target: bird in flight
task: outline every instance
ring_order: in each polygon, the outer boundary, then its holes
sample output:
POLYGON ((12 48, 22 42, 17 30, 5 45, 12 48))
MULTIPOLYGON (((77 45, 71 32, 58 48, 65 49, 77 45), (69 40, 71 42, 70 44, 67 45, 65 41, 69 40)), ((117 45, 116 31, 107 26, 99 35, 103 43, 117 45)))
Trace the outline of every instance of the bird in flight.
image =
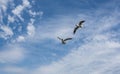
POLYGON ((86 22, 83 20, 79 22, 79 25, 78 23, 74 29, 73 34, 75 34, 78 28, 82 28, 82 23, 86 22))
POLYGON ((71 40, 73 38, 69 38, 63 39, 59 37, 56 37, 60 40, 61 40, 62 45, 63 44, 67 44, 66 43, 67 40, 71 40))

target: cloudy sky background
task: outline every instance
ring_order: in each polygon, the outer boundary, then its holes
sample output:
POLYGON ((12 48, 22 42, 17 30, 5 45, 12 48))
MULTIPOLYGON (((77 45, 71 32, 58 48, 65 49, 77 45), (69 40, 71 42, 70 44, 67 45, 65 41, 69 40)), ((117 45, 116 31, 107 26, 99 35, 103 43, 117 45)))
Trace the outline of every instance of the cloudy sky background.
POLYGON ((0 0, 0 74, 120 74, 120 52, 119 54, 120 48, 120 13, 120 1, 118 0, 82 0, 27 0, 0 0), (84 24, 82 29, 77 31, 78 32, 74 35, 73 36, 72 32, 75 26, 80 20, 85 20, 86 22, 84 24), (63 38, 69 37, 73 37, 73 40, 68 42, 66 45, 62 45, 58 39, 56 38, 59 36, 63 38))

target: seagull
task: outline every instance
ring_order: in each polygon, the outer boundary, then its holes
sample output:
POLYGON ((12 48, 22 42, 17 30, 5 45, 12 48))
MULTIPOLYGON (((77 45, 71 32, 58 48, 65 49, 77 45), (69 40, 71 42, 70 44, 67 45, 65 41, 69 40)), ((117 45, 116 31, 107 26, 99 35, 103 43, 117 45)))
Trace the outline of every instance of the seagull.
POLYGON ((73 34, 75 34, 78 28, 82 28, 82 23, 86 22, 83 20, 79 22, 79 25, 78 23, 74 29, 73 34))
POLYGON ((63 39, 59 37, 56 37, 60 40, 61 40, 62 45, 63 44, 67 44, 66 43, 67 40, 71 40, 73 38, 69 38, 63 39))

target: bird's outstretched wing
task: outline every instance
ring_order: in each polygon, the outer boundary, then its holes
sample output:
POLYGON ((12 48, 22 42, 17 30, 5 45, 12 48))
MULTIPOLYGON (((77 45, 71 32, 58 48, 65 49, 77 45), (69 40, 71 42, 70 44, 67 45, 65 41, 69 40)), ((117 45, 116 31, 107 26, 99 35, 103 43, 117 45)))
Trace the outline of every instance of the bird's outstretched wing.
POLYGON ((73 33, 74 35, 79 27, 76 26, 74 29, 73 33))
POLYGON ((79 22, 79 25, 82 25, 82 23, 86 22, 83 20, 79 22))
POLYGON ((65 39, 63 40, 65 41, 73 39, 71 38, 67 38, 65 39))
POLYGON ((62 40, 62 38, 58 37, 56 37, 60 40, 62 40))

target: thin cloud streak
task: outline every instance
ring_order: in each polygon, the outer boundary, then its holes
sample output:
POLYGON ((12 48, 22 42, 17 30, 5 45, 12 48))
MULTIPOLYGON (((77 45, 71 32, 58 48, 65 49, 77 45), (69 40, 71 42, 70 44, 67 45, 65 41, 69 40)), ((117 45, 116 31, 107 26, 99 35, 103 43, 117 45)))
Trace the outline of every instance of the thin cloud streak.
POLYGON ((62 59, 61 60, 57 62, 53 62, 52 64, 45 66, 41 66, 40 68, 36 69, 34 74, 40 74, 38 73, 47 74, 57 74, 55 73, 60 74, 74 74, 72 73, 78 74, 82 73, 83 74, 88 74, 86 73, 95 74, 101 74, 101 72, 103 72, 109 69, 110 66, 111 68, 119 63, 120 63, 119 53, 117 53, 119 48, 120 48, 120 43, 118 42, 111 41, 111 39, 107 39, 109 40, 105 40, 104 43, 101 39, 99 42, 96 40, 92 41, 81 46, 75 50, 71 51, 71 53, 70 53, 62 59))

